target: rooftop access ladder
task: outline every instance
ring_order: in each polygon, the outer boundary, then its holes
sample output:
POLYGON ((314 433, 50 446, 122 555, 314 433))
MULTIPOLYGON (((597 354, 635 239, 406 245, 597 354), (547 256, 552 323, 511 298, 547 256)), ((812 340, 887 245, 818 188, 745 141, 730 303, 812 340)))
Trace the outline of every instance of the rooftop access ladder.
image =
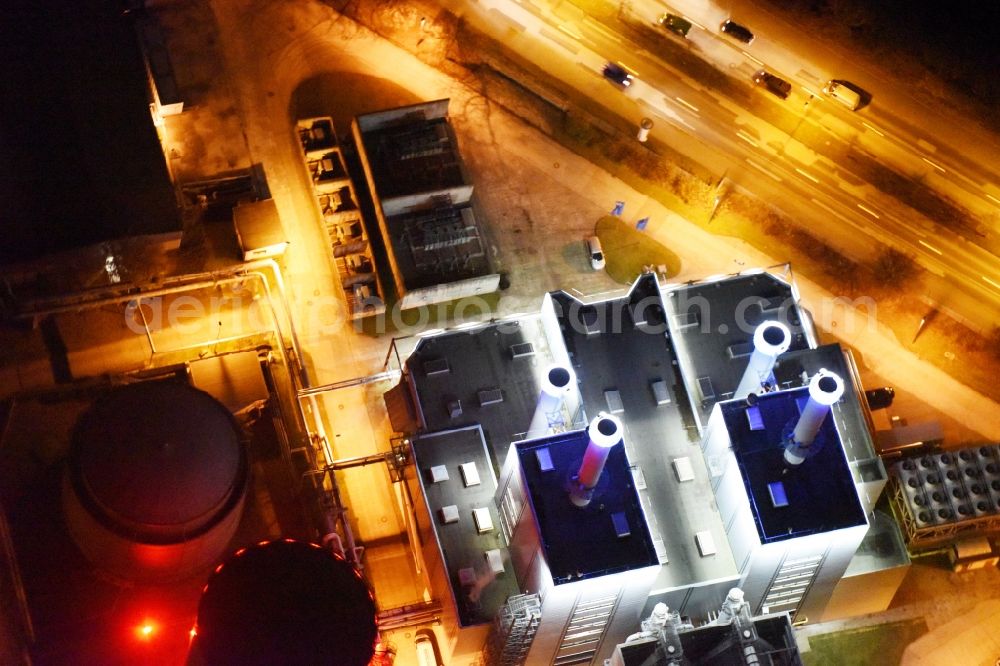
POLYGON ((540 622, 540 600, 537 594, 521 594, 510 597, 497 613, 493 629, 493 637, 489 645, 485 663, 489 666, 522 666, 524 663, 540 622))

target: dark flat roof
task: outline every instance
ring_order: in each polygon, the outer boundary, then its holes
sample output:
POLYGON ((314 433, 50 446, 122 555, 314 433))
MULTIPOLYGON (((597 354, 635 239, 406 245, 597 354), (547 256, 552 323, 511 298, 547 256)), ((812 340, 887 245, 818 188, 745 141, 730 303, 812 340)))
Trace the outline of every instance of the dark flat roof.
POLYGON ((378 629, 376 605, 367 585, 353 565, 327 549, 305 541, 282 539, 257 543, 234 553, 210 575, 198 604, 197 633, 193 641, 192 660, 207 663, 288 663, 339 664, 343 666, 366 666, 372 658, 378 629))
MULTIPOLYGON (((817 453, 797 467, 787 467, 783 461, 783 433, 794 426, 808 397, 808 389, 804 387, 759 395, 755 407, 759 412, 762 428, 751 430, 746 400, 733 400, 719 404, 748 494, 758 533, 763 544, 865 524, 865 512, 859 502, 853 476, 846 460, 840 434, 829 415, 823 422, 813 446, 823 443, 817 453), (768 483, 782 482, 788 506, 775 506, 770 496, 768 483)), ((840 408, 838 403, 831 408, 835 412, 840 408)))
POLYGON ((4 21, 0 21, 0 88, 8 92, 0 103, 0 207, 3 211, 5 239, 0 251, 0 264, 8 264, 55 252, 129 236, 179 231, 181 224, 164 157, 149 112, 144 65, 131 17, 122 16, 121 3, 89 0, 85 2, 58 0, 40 3, 16 0, 4 4, 4 21))
POLYGON ((407 289, 413 290, 447 282, 452 282, 489 274, 491 269, 486 247, 471 202, 456 204, 436 200, 433 205, 401 214, 386 216, 386 222, 398 268, 407 289))
POLYGON ((427 431, 443 430, 477 423, 481 425, 495 465, 493 469, 499 469, 500 456, 505 455, 510 442, 528 429, 540 389, 536 376, 552 361, 538 318, 533 317, 514 322, 503 322, 469 330, 428 337, 421 340, 406 362, 410 379, 415 385, 418 402, 424 416, 427 431), (502 402, 482 405, 479 391, 499 390, 502 402), (511 350, 512 345, 532 343, 534 354, 515 358, 511 350), (448 408, 448 402, 458 399, 461 403, 461 413, 452 419, 448 408), (447 362, 447 371, 433 372, 444 367, 443 362, 447 362))
POLYGON ((696 411, 701 423, 705 423, 713 405, 732 396, 748 364, 753 334, 757 326, 764 321, 775 320, 785 324, 793 335, 789 350, 808 349, 810 345, 791 284, 767 272, 761 272, 683 286, 667 292, 666 305, 671 335, 691 399, 692 409, 696 411))
POLYGON ((416 468, 433 527, 442 555, 461 624, 465 626, 491 621, 508 596, 518 593, 517 579, 500 535, 500 521, 493 498, 497 486, 481 430, 477 425, 459 429, 423 435, 411 440, 416 468), (501 548, 506 571, 494 576, 487 567, 484 557, 485 551, 501 548), (472 512, 478 508, 488 508, 494 528, 491 532, 481 534, 477 531, 472 512), (478 485, 466 487, 459 466, 469 462, 476 464, 480 480, 478 485), (443 506, 457 506, 459 517, 457 522, 444 524, 439 513, 443 506), (476 584, 463 586, 458 574, 462 568, 473 568, 476 576, 476 584), (431 467, 445 466, 449 479, 435 483, 431 481, 431 467))
POLYGON ((531 505, 539 528, 542 545, 554 583, 558 584, 656 565, 658 561, 634 484, 623 444, 612 447, 591 503, 586 508, 577 507, 569 500, 566 482, 578 470, 589 441, 586 429, 517 444, 517 451, 528 488, 531 505), (554 469, 543 472, 535 454, 540 449, 548 449, 554 469), (623 513, 628 526, 629 536, 618 537, 612 516, 623 513))
POLYGON ((362 132, 362 137, 379 196, 383 199, 446 189, 466 183, 461 167, 456 142, 447 117, 425 118, 423 113, 419 112, 403 116, 391 124, 362 132))

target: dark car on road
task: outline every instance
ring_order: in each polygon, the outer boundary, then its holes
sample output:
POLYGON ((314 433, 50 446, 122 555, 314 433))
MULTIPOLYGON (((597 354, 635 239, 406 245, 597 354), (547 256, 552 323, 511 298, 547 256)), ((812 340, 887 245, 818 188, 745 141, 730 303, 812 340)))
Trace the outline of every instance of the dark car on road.
POLYGON ((623 67, 616 63, 608 62, 603 69, 603 76, 612 82, 623 88, 629 87, 633 81, 633 76, 623 67))
POLYGON ((658 21, 665 29, 682 37, 686 37, 688 33, 691 29, 693 24, 689 21, 681 16, 669 13, 664 13, 658 21))
POLYGON ((748 45, 752 43, 755 37, 752 31, 740 24, 734 22, 729 18, 721 24, 720 29, 723 33, 739 41, 748 45))
POLYGON ((753 77, 753 82, 758 86, 763 87, 776 96, 782 99, 787 99, 790 94, 792 87, 790 83, 773 74, 762 69, 756 72, 753 77))
POLYGON ((879 387, 881 388, 870 389, 865 391, 865 395, 870 409, 875 410, 887 408, 892 404, 895 392, 893 387, 879 387))

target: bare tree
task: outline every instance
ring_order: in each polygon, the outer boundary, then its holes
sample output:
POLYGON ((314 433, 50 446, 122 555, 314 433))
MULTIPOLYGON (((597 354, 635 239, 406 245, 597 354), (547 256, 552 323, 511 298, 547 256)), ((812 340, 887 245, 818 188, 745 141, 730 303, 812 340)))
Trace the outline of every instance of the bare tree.
POLYGON ((895 248, 886 247, 879 254, 873 267, 873 276, 879 285, 885 287, 899 285, 910 280, 917 275, 917 265, 911 256, 895 248))

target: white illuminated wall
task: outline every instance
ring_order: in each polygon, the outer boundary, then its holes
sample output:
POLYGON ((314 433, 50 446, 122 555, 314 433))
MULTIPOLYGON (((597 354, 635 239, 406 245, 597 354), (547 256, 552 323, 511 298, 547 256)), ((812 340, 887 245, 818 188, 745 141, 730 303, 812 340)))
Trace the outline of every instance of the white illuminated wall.
POLYGON ((823 611, 868 530, 867 524, 765 544, 761 542, 754 520, 750 502, 720 409, 717 404, 709 418, 702 446, 717 504, 733 555, 741 576, 740 584, 754 613, 796 611, 799 619, 808 618, 814 621, 823 615, 823 611), (785 599, 796 599, 795 589, 803 582, 807 583, 801 601, 792 605, 765 604, 768 592, 786 589, 791 594, 785 599))
POLYGON ((637 630, 641 616, 659 569, 659 565, 558 585, 554 585, 542 548, 538 526, 529 502, 516 448, 511 445, 499 477, 498 489, 494 499, 502 522, 510 521, 509 550, 512 564, 522 593, 539 594, 541 601, 541 621, 527 657, 526 664, 550 664, 567 649, 562 644, 573 635, 569 628, 575 608, 614 597, 613 609, 592 663, 601 665, 604 659, 610 658, 616 646, 637 630))

